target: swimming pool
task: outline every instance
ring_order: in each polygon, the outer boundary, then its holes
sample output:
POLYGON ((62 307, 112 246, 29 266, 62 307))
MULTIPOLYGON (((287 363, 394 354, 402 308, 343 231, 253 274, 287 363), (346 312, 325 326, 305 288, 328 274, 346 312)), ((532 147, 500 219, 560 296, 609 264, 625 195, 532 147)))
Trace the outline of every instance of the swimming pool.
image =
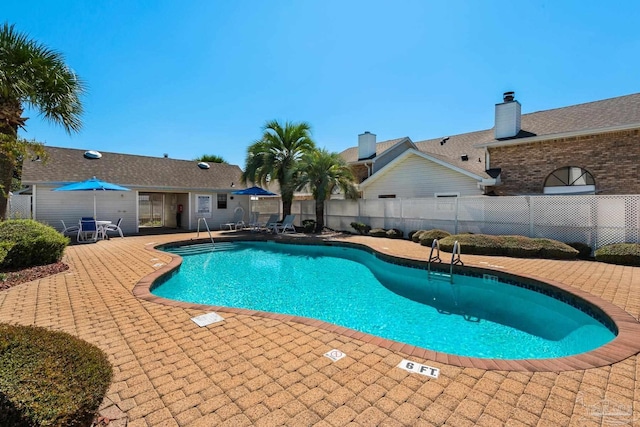
POLYGON ((603 345, 615 337, 613 324, 605 325, 576 307, 538 292, 505 283, 495 276, 456 276, 452 285, 448 279, 428 278, 426 270, 387 263, 369 251, 340 246, 296 245, 268 242, 237 242, 232 250, 185 256, 179 270, 167 276, 151 290, 154 295, 175 300, 288 314, 318 319, 381 337, 445 353, 479 358, 520 359, 554 358, 583 353, 603 345))

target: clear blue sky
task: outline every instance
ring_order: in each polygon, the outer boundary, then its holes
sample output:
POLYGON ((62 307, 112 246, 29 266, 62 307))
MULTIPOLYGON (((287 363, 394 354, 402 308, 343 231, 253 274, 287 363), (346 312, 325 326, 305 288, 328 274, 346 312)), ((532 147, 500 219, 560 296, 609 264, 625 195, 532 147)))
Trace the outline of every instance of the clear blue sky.
POLYGON ((56 146, 154 156, 191 159, 203 154, 216 154, 243 168, 247 147, 260 137, 262 124, 271 119, 310 122, 317 145, 338 152, 357 144, 357 135, 366 130, 376 133, 379 141, 405 136, 418 141, 493 127, 494 106, 508 89, 515 91, 525 113, 640 92, 640 1, 476 1, 278 0, 172 1, 2 0, 0 18, 64 55, 67 62, 88 85, 82 131, 71 136, 28 110, 27 130, 21 136, 56 146))

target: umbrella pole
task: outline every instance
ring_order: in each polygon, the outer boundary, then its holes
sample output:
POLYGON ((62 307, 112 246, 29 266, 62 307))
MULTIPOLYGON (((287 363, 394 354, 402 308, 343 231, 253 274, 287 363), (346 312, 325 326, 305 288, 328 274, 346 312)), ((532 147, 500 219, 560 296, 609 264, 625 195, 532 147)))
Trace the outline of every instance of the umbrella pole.
POLYGON ((93 205, 94 209, 94 220, 97 220, 96 200, 96 190, 94 189, 93 191, 94 201, 93 205))

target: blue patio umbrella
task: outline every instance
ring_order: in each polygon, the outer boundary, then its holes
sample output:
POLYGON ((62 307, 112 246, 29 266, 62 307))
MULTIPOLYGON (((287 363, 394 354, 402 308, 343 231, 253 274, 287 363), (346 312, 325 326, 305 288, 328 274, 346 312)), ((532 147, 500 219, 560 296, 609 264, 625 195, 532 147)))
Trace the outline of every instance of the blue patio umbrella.
POLYGON ((52 191, 92 191, 94 196, 94 218, 96 218, 96 190, 105 191, 130 191, 130 189, 119 185, 99 180, 95 176, 87 180, 73 183, 62 186, 55 189, 52 191))
POLYGON ((239 195, 262 196, 276 196, 276 194, 257 186, 256 186, 251 187, 246 189, 233 191, 232 194, 239 195))
MULTIPOLYGON (((254 186, 249 188, 240 190, 233 191, 232 194, 239 195, 246 195, 258 197, 261 196, 274 196, 278 195, 267 190, 257 186, 254 186)), ((249 211, 251 216, 251 197, 249 203, 249 211)))

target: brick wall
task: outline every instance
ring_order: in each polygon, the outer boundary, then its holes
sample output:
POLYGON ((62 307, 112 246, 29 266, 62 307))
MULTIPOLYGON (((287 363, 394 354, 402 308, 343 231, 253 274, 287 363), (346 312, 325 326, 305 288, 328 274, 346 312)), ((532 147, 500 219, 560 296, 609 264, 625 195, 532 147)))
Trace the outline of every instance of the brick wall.
POLYGON ((569 166, 581 167, 591 173, 595 181, 597 194, 640 194, 640 130, 634 130, 594 135, 563 138, 519 145, 489 148, 491 168, 502 168, 501 179, 503 185, 492 188, 498 195, 543 194, 545 179, 556 169, 569 166))

